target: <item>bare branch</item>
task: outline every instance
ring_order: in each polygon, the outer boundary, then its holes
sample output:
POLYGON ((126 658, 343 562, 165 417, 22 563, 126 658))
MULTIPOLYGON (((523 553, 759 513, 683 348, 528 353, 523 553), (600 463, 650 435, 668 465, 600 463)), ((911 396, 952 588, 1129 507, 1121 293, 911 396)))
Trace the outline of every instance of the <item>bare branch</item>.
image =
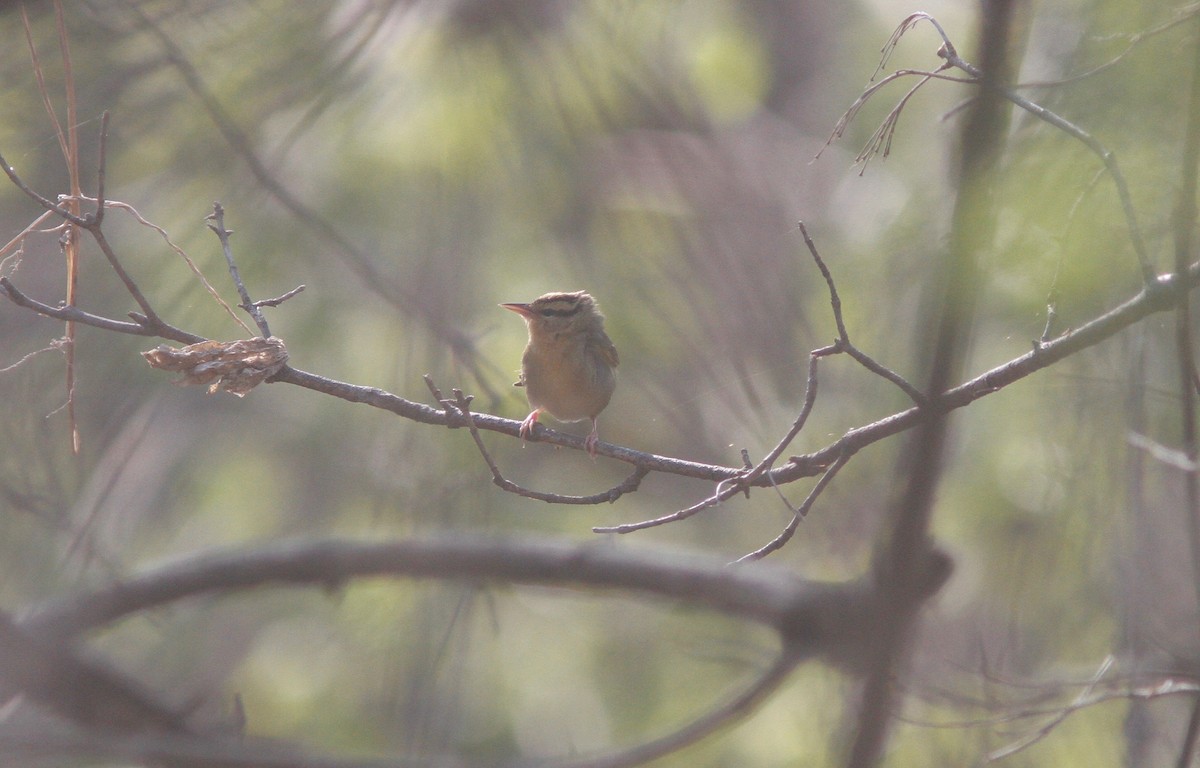
POLYGON ((189 556, 91 592, 52 600, 28 611, 21 625, 25 631, 43 636, 68 637, 101 627, 127 616, 195 596, 273 586, 330 586, 356 578, 386 576, 401 578, 468 580, 625 590, 716 610, 780 630, 797 653, 838 652, 838 643, 859 642, 847 634, 858 627, 843 626, 847 610, 867 607, 870 590, 862 583, 835 584, 802 580, 791 571, 759 562, 731 568, 718 558, 609 547, 598 543, 585 544, 458 535, 424 540, 381 542, 297 539, 189 556))
POLYGON ((25 194, 51 212, 71 223, 81 227, 87 227, 90 223, 82 217, 76 215, 59 205, 42 196, 26 184, 7 161, 0 153, 0 165, 12 183, 25 194))
POLYGON ((305 284, 301 284, 296 287, 277 297, 269 299, 254 301, 248 306, 255 307, 277 307, 286 301, 303 292, 306 288, 305 284))
POLYGON ((69 342, 64 336, 58 339, 52 340, 48 346, 33 351, 28 353, 15 362, 6 366, 0 367, 0 373, 6 373, 15 370, 34 357, 42 353, 47 352, 56 351, 65 354, 65 347, 69 342))
MULTIPOLYGON (((55 211, 45 211, 1 248, 0 249, 0 270, 8 269, 9 260, 13 258, 13 254, 19 254, 27 237, 36 231, 44 233, 56 231, 64 225, 60 224, 48 230, 38 229, 48 220, 58 215, 55 211)), ((15 272, 15 266, 8 276, 15 272)), ((16 261, 19 263, 19 256, 16 261)))
POLYGON ((839 352, 841 345, 832 345, 810 351, 804 399, 799 414, 786 434, 758 465, 752 468, 743 478, 739 478, 739 483, 745 485, 752 482, 769 469, 804 427, 815 403, 818 387, 817 371, 819 358, 839 352))
POLYGON ((822 475, 799 507, 795 508, 789 504, 777 485, 775 489, 787 504, 793 515, 792 519, 782 532, 773 540, 759 549, 747 554, 740 558, 735 562, 747 562, 761 559, 783 547, 792 537, 800 522, 808 513, 821 493, 850 459, 852 455, 844 455, 836 460, 822 475))
POLYGON ((1112 666, 1113 659, 1110 655, 1102 663, 1092 680, 1080 693, 1073 704, 1063 709, 1042 726, 1038 730, 1014 743, 989 753, 986 758, 989 763, 1003 759, 1026 749, 1044 738, 1068 717, 1090 697, 1096 686, 1112 666))
POLYGON ((735 697, 721 705, 707 712, 685 727, 673 733, 642 745, 610 755, 592 759, 572 760, 561 768, 630 768, 644 764, 682 749, 697 742, 720 729, 748 715, 769 696, 777 690, 801 659, 786 652, 777 657, 772 665, 735 697))
POLYGON ((994 81, 992 75, 962 59, 946 33, 934 17, 924 12, 916 12, 904 19, 882 49, 883 57, 872 79, 880 72, 901 36, 921 21, 926 21, 936 28, 944 43, 936 53, 945 63, 936 71, 901 70, 868 87, 857 99, 837 123, 825 146, 842 136, 846 128, 867 100, 888 83, 903 76, 916 75, 924 78, 901 99, 872 136, 854 162, 861 164, 880 151, 886 156, 901 111, 916 90, 933 78, 980 84, 993 90, 1007 100, 1080 141, 1101 160, 1112 179, 1116 189, 1145 285, 1151 285, 1156 277, 1141 231, 1128 187, 1114 153, 1088 132, 1051 111, 1018 94, 1011 88, 994 81), (945 76, 941 72, 950 67, 959 69, 971 76, 969 80, 945 76))
POLYGON ((233 233, 224 226, 224 207, 218 202, 213 202, 213 212, 206 217, 209 228, 218 236, 229 272, 241 299, 240 306, 252 316, 264 339, 272 336, 266 319, 260 309, 258 304, 252 301, 241 277, 234 258, 230 238, 233 233))
POLYGON ((97 166, 97 181, 96 208, 91 217, 91 224, 98 228, 102 226, 106 207, 105 202, 105 192, 107 157, 107 144, 109 124, 109 111, 102 112, 97 166))
MULTIPOLYGON (((105 208, 116 208, 124 211, 142 225, 156 231, 170 249, 180 257, 201 283, 209 294, 246 333, 252 333, 251 329, 241 320, 202 273, 194 261, 180 246, 173 242, 167 232, 161 227, 146 219, 130 204, 119 201, 109 200, 105 202, 105 208)), ((274 301, 283 301, 303 287, 285 295, 274 301)), ((96 202, 96 199, 82 196, 80 200, 96 202)), ((265 305, 269 302, 256 302, 265 305)))
POLYGON ((194 343, 206 339, 181 330, 160 321, 156 323, 142 316, 134 315, 136 321, 132 323, 98 316, 73 307, 63 305, 53 307, 33 299, 24 294, 6 277, 0 277, 0 292, 15 304, 29 309, 44 316, 66 321, 72 321, 106 330, 138 336, 156 336, 185 343, 194 343))
MULTIPOLYGON (((922 84, 931 79, 970 84, 975 82, 974 78, 969 79, 943 74, 945 66, 935 71, 903 69, 890 74, 879 82, 873 84, 865 89, 846 112, 837 121, 831 134, 827 139, 821 150, 816 153, 813 159, 819 158, 824 151, 828 147, 835 141, 842 138, 849 125, 869 99, 892 82, 905 77, 916 76, 922 78, 922 84)), ((865 154, 865 150, 859 154, 860 159, 865 154)), ((862 161, 856 158, 855 163, 862 161)))
POLYGON ((1041 88, 1056 87, 1077 82, 1099 74, 1117 65, 1143 42, 1190 20, 1200 13, 1200 4, 1195 3, 1175 10, 1174 16, 1169 20, 1149 29, 1126 35, 1108 36, 1108 40, 1114 37, 1127 37, 1127 47, 1112 58, 1099 65, 1077 74, 1050 81, 1029 81, 1016 84, 1015 88, 1041 88))
POLYGON ((840 351, 845 352, 870 371, 886 379, 896 385, 918 405, 924 405, 927 399, 912 385, 897 373, 879 363, 861 351, 852 343, 845 325, 841 303, 831 272, 822 258, 803 221, 797 224, 806 245, 825 281, 829 290, 831 306, 840 342, 840 351))
MULTIPOLYGON (((442 404, 449 418, 452 408, 455 414, 465 420, 473 440, 492 474, 493 483, 503 490, 523 497, 552 503, 572 505, 593 505, 605 503, 613 503, 623 495, 637 490, 642 480, 651 470, 640 466, 621 483, 603 492, 587 496, 566 495, 537 491, 526 488, 504 477, 497 464, 484 444, 469 407, 472 397, 464 394, 460 389, 453 389, 454 399, 446 399, 427 373, 423 378, 436 400, 442 404)), ((457 428, 457 424, 452 421, 447 423, 450 429, 457 428)))
MULTIPOLYGON (((1190 291, 1200 284, 1200 262, 1192 265, 1183 279, 1173 275, 1161 276, 1156 283, 1106 313, 1018 357, 993 368, 949 390, 931 404, 939 409, 954 410, 996 392, 1073 354, 1097 344, 1153 314, 1174 308, 1182 284, 1190 291)), ((921 407, 912 407, 850 430, 838 440, 809 454, 790 456, 788 464, 770 470, 751 484, 755 487, 766 487, 820 474, 844 452, 854 453, 876 442, 914 427, 923 417, 921 407)), ((354 385, 286 366, 271 381, 289 383, 352 402, 366 404, 418 422, 444 426, 468 426, 462 417, 402 398, 378 388, 354 385)), ((13 302, 51 318, 75 320, 91 326, 139 336, 157 336, 189 345, 206 339, 158 321, 136 315, 133 324, 67 308, 55 308, 24 296, 7 278, 0 278, 0 292, 13 302)), ((597 452, 643 469, 716 482, 735 480, 745 474, 745 468, 701 463, 649 453, 601 442, 597 452)), ((477 428, 519 437, 520 421, 484 414, 472 414, 477 428)), ((584 451, 584 437, 544 427, 539 434, 539 441, 584 451)), ((726 495, 724 491, 694 512, 737 494, 737 486, 726 495)))
POLYGON ((952 48, 943 47, 937 54, 948 63, 972 75, 1005 99, 1078 140, 1100 158, 1114 183, 1126 222, 1130 239, 1142 273, 1143 281, 1148 285, 1153 284, 1156 275, 1147 250, 1127 183, 1117 161, 1116 155, 1090 133, 1066 119, 1020 95, 1010 88, 985 78, 980 69, 960 58, 952 48))

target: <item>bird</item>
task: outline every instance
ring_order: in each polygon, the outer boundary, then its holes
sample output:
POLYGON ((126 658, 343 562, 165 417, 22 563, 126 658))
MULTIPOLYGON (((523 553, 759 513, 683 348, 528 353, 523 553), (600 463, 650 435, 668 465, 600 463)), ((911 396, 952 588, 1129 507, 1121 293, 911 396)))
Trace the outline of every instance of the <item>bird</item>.
POLYGON ((521 423, 519 434, 523 439, 528 438, 543 411, 563 423, 591 419, 592 428, 584 443, 588 454, 595 460, 598 439, 597 417, 610 401, 616 385, 616 369, 619 363, 618 351, 604 329, 604 317, 592 296, 584 291, 547 293, 528 303, 503 303, 499 305, 521 316, 526 323, 530 339, 524 351, 519 377, 514 386, 524 388, 532 411, 521 423))

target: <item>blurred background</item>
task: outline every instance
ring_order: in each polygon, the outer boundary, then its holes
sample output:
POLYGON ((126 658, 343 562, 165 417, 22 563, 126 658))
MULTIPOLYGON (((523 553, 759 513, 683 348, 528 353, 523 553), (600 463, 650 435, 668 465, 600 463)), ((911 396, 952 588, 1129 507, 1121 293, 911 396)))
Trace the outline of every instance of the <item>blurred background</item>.
MULTIPOLYGON (((215 200, 224 206, 242 276, 256 299, 308 287, 268 316, 297 368, 430 403, 422 375, 475 395, 475 410, 520 419, 529 409, 513 382, 527 335, 520 320, 496 305, 582 288, 597 297, 622 358, 618 391, 599 421, 602 439, 639 450, 732 467, 764 456, 787 430, 802 403, 807 352, 835 338, 827 291, 795 226, 805 220, 837 282, 854 342, 915 383, 932 254, 945 245, 964 85, 933 81, 907 103, 887 157, 855 165, 855 155, 915 80, 893 83, 865 105, 842 139, 826 146, 837 120, 869 83, 888 35, 916 7, 894 0, 849 2, 697 1, 132 2, 95 0, 67 5, 86 193, 93 194, 99 114, 111 111, 107 192, 168 232, 231 303, 237 303, 217 241, 203 223, 215 200)), ((0 606, 12 612, 189 552, 296 536, 404 537, 464 531, 595 540, 590 527, 657 517, 712 493, 700 482, 656 475, 611 507, 556 507, 499 492, 466 432, 428 427, 291 386, 264 386, 243 399, 175 387, 138 355, 158 342, 79 327, 76 351, 80 456, 71 455, 62 355, 51 350, 12 366, 62 334, 62 325, 0 302, 0 606)), ((224 713, 241 694, 250 732, 357 755, 565 756, 638 743, 695 718, 768 663, 774 638, 737 622, 613 595, 462 585, 363 582, 330 595, 275 591, 197 602, 125 622, 92 638, 98 651, 173 700, 224 713)), ((1179 435, 1170 317, 1162 315, 960 412, 934 527, 958 564, 922 635, 889 765, 965 764, 1037 728, 1039 719, 993 726, 987 716, 1073 697, 1110 652, 1119 658, 1112 676, 1193 666, 1197 615, 1180 472, 1129 447, 1131 432, 1173 446, 1179 435)), ((1016 114, 997 190, 1002 213, 970 359, 971 376, 1023 353, 1044 333, 1048 297, 1056 299, 1058 334, 1137 292, 1140 278, 1112 184, 1083 146, 1028 115, 1016 114)), ((1056 82, 1125 56, 1093 76, 1022 91, 1099 137, 1124 164, 1153 258, 1166 271, 1187 72, 1170 75, 1198 42, 1182 4, 1087 0, 1024 6, 1018 41, 1022 81, 1056 82)), ((834 765, 853 681, 809 664, 753 718, 661 765, 834 765)), ((865 450, 841 473, 776 561, 809 578, 850 579, 865 569, 894 480, 895 440, 865 450)), ((1174 754, 1187 712, 1182 702, 1114 703, 1080 713, 1009 765, 1151 765, 1174 754)), ((61 153, 40 95, 17 7, 0 5, 0 151, 30 185, 49 196, 69 190, 61 153)), ((245 337, 159 235, 114 210, 105 227, 125 266, 166 321, 213 339, 245 337)), ((791 517, 776 495, 760 491, 685 521, 611 541, 739 557, 772 539, 791 517)), ((788 454, 808 452, 910 404, 899 390, 840 357, 823 361, 817 409, 788 454)), ((539 490, 590 495, 620 482, 627 466, 485 432, 484 439, 509 478, 539 490)), ((65 269, 56 234, 36 236, 1 268, 27 294, 53 305, 65 297, 65 269)), ((137 308, 91 242, 84 247, 79 306, 117 319, 137 308)), ((29 3, 30 28, 48 88, 62 117, 64 72, 50 3, 29 3)), ((936 68, 940 38, 925 24, 905 35, 887 68, 936 68)), ((973 3, 923 2, 970 61, 975 33, 973 3)), ((40 212, 8 184, 0 185, 0 240, 8 242, 40 212)), ((782 489, 797 504, 812 484, 782 489)))

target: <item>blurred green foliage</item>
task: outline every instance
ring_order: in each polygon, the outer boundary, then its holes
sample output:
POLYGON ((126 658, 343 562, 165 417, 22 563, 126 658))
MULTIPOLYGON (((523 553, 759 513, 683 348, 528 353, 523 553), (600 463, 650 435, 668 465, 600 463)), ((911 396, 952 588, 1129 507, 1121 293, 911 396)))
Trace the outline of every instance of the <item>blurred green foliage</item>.
MULTIPOLYGON (((111 111, 108 192, 166 230, 231 301, 218 243, 202 222, 215 199, 225 207, 241 272, 256 299, 308 288, 268 316, 298 368, 430 402, 421 374, 476 395, 475 408, 519 419, 527 406, 511 385, 526 336, 496 304, 585 287, 599 299, 622 357, 620 388, 599 422, 603 439, 646 451, 732 466, 763 456, 786 431, 802 402, 807 352, 835 337, 826 290, 794 226, 806 220, 835 276, 855 343, 914 382, 933 254, 945 246, 963 85, 929 82, 905 107, 890 155, 857 169, 850 160, 906 89, 898 82, 869 101, 842 139, 811 161, 869 78, 888 31, 913 9, 898 3, 640 2, 194 2, 67 4, 85 174, 95 167, 98 115, 111 111)), ((704 498, 711 486, 658 475, 614 506, 559 508, 499 492, 465 431, 444 431, 287 386, 265 386, 243 400, 174 388, 137 355, 155 342, 79 328, 77 402, 84 452, 70 456, 60 354, 44 353, 0 375, 0 561, 3 607, 10 610, 204 547, 303 536, 389 537, 467 531, 593 539, 590 527, 655 517, 704 498)), ((252 732, 360 754, 558 757, 641 742, 694 718, 768 663, 773 641, 737 623, 619 597, 486 586, 364 582, 321 596, 279 591, 189 605, 119 625, 96 639, 100 648, 157 689, 221 713, 240 692, 252 732)), ((1107 653, 1121 653, 1123 673, 1195 652, 1187 563, 1178 475, 1129 449, 1131 430, 1170 445, 1179 438, 1168 320, 1160 317, 955 415, 955 443, 935 525, 959 566, 918 644, 905 716, 914 722, 977 721, 986 708, 1020 707, 1027 683, 1087 679, 1107 653)), ((1021 354, 1043 333, 1048 296, 1055 296, 1059 334, 1133 294, 1140 280, 1112 184, 1081 144, 1028 115, 1016 115, 997 189, 999 225, 968 369, 972 375, 1021 354)), ((1177 56, 1194 44, 1194 21, 1148 36, 1116 64, 1088 78, 1022 92, 1080 125, 1118 153, 1158 270, 1168 269, 1183 105, 1177 56)), ((814 665, 733 731, 661 762, 665 765, 834 765, 854 694, 847 678, 814 665)), ((776 559, 816 578, 852 578, 863 571, 894 484, 895 441, 857 455, 776 559)), ((1056 81, 1112 61, 1135 34, 1174 19, 1173 6, 1099 0, 1028 9, 1021 80, 1056 81)), ((0 9, 0 150, 29 184, 51 197, 67 188, 62 159, 39 95, 16 9, 0 9)), ((213 339, 243 336, 158 235, 113 210, 107 226, 123 262, 167 321, 213 339)), ((760 491, 686 521, 611 542, 612 546, 662 545, 739 556, 769 541, 791 517, 775 495, 760 491)), ((842 357, 822 361, 818 408, 789 453, 803 453, 910 404, 900 392, 842 357)), ((625 466, 486 433, 484 439, 512 480, 546 491, 592 494, 620 482, 625 466)), ((1008 765, 1119 765, 1124 702, 1081 713, 1008 765)), ((900 725, 889 765, 965 764, 1029 731, 900 725)), ((2 268, 24 291, 53 305, 63 297, 64 270, 54 234, 42 235, 2 268)), ((3 302, 0 306, 0 369, 61 335, 60 326, 3 302)), ((85 246, 80 306, 116 318, 135 308, 98 252, 85 246)), ((61 119, 63 72, 48 3, 29 8, 45 78, 61 119)), ((0 185, 0 224, 7 242, 39 213, 15 188, 0 185)), ((892 66, 936 67, 936 36, 921 26, 903 40, 892 66)), ((974 28, 962 3, 927 4, 969 59, 974 28)), ((1150 704, 1173 739, 1180 709, 1150 704)), ((798 504, 812 481, 781 489, 798 504)))

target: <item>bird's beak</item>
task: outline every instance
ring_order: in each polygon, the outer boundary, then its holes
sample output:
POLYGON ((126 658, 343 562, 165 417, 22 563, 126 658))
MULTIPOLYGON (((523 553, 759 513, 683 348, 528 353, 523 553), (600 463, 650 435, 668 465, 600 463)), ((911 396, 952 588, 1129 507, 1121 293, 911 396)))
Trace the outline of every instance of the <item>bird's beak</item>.
POLYGON ((529 304, 525 303, 501 303, 499 306, 514 312, 525 318, 530 318, 534 316, 529 304))

